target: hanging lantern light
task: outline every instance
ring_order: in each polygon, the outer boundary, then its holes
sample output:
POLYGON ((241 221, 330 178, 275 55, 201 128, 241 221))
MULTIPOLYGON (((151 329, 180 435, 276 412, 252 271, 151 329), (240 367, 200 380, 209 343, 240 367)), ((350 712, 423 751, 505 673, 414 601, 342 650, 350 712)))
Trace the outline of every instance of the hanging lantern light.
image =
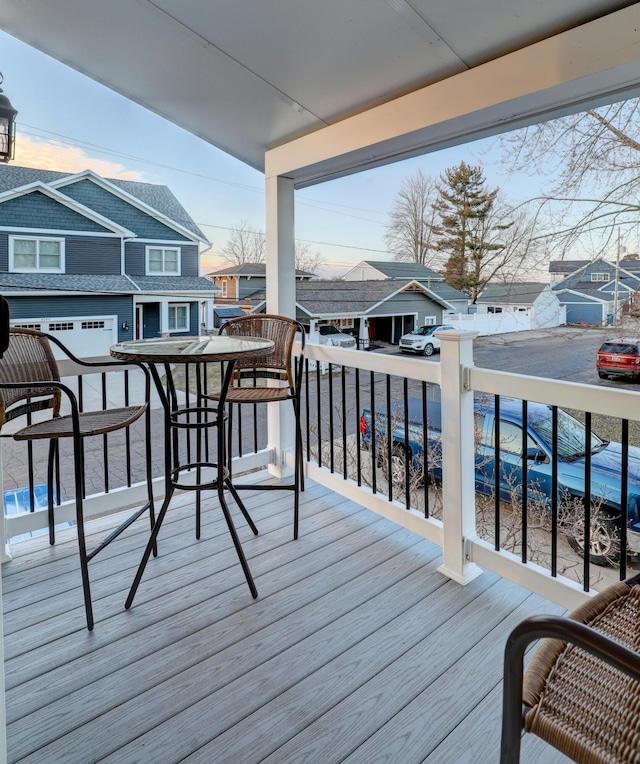
MULTIPOLYGON (((9 100, 3 93, 2 88, 0 88, 0 162, 8 163, 14 157, 15 137, 15 119, 18 112, 12 106, 9 100)), ((0 72, 0 85, 3 81, 3 77, 0 72)))

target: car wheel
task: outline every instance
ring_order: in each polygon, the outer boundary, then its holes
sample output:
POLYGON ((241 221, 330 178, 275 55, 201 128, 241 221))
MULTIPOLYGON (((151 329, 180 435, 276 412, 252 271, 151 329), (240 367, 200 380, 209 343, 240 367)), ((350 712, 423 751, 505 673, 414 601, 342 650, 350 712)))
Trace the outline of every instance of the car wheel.
POLYGON ((598 374, 599 378, 604 379, 608 379, 608 375, 605 373, 601 371, 598 371, 598 374))
POLYGON ((427 343, 423 351, 423 354, 427 356, 431 356, 434 352, 434 347, 432 343, 427 343))
MULTIPOLYGON (((600 566, 607 566, 618 565, 620 561, 620 541, 619 530, 611 517, 599 516, 592 520, 589 544, 589 559, 591 563, 600 566)), ((584 521, 579 521, 571 529, 566 532, 568 542, 572 548, 583 556, 585 552, 584 535, 584 521)))

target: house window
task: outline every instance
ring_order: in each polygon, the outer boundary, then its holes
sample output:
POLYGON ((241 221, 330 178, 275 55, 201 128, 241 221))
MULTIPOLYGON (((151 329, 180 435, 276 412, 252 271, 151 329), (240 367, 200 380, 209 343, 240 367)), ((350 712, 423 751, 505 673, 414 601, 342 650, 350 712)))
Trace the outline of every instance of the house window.
POLYGON ((180 248, 146 247, 147 270, 147 274, 160 275, 180 275, 180 248))
POLYGON ((591 282, 608 282, 610 279, 610 274, 606 272, 591 272, 591 282))
POLYGON ((228 283, 225 279, 221 283, 222 297, 225 298, 228 296, 228 283))
POLYGON ((55 273, 64 271, 64 239, 26 237, 9 237, 9 270, 15 272, 44 272, 55 273))
POLYGON ((502 307, 490 306, 486 309, 488 313, 495 314, 502 313, 503 311, 502 307))
POLYGON ((186 304, 170 304, 168 307, 168 330, 171 332, 189 332, 189 305, 185 303, 186 304))

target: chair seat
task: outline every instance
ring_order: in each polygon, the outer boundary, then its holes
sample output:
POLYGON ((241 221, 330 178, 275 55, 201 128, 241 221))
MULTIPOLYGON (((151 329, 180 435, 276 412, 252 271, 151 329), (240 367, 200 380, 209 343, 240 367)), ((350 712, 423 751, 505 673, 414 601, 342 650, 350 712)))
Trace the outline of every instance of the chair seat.
MULTIPOLYGON (((276 402, 285 401, 290 399, 290 392, 289 388, 267 387, 240 387, 238 388, 229 388, 226 397, 226 403, 253 403, 276 402)), ((209 396, 213 400, 219 400, 219 394, 215 393, 209 396)))
MULTIPOLYGON (((618 670, 573 644, 554 640, 545 640, 526 673, 523 689, 523 701, 527 710, 524 722, 525 731, 534 733, 577 762, 637 762, 640 749, 640 684, 618 670)), ((640 646, 640 586, 630 586, 621 582, 598 595, 573 612, 571 618, 585 624, 638 653, 640 646)))
MULTIPOLYGON (((143 405, 119 408, 109 410, 83 413, 79 414, 80 436, 84 437, 103 434, 128 426, 141 417, 147 409, 147 404, 143 405)), ((72 417, 68 416, 57 417, 33 424, 18 431, 13 436, 15 440, 54 439, 74 436, 72 417)))

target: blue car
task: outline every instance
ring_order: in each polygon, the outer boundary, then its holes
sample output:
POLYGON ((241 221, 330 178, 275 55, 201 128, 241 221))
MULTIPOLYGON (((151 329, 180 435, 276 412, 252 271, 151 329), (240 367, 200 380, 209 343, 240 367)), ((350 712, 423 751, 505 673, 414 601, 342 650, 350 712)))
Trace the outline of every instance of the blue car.
MULTIPOLYGON (((522 491, 523 451, 522 401, 508 398, 500 398, 500 472, 498 482, 495 473, 495 410, 493 399, 478 397, 475 402, 476 450, 475 486, 478 493, 492 496, 499 489, 501 500, 508 502, 522 491)), ((613 564, 619 560, 619 523, 622 493, 622 447, 620 443, 604 440, 592 433, 589 447, 591 462, 591 502, 599 508, 594 514, 589 542, 589 557, 596 564, 613 564)), ((528 497, 549 506, 552 488, 552 406, 530 402, 527 409, 526 450, 528 497)), ((581 505, 585 494, 586 429, 584 425, 564 410, 558 409, 557 461, 559 494, 562 500, 578 499, 581 505)), ((424 463, 422 401, 411 397, 408 401, 409 431, 406 437, 403 402, 395 402, 392 407, 392 479, 403 484, 407 461, 416 470, 422 471, 424 463)), ((628 450, 627 546, 629 555, 640 556, 640 448, 630 446, 628 450)), ((439 401, 428 403, 427 430, 431 455, 440 452, 441 414, 439 401)), ((360 419, 360 433, 365 449, 371 446, 371 412, 365 408, 360 419)), ((376 438, 386 440, 387 417, 386 407, 381 405, 376 408, 376 438)), ((576 532, 575 526, 566 536, 574 548, 584 551, 584 533, 576 532)), ((442 469, 438 459, 432 458, 427 470, 436 480, 441 479, 442 469)))

